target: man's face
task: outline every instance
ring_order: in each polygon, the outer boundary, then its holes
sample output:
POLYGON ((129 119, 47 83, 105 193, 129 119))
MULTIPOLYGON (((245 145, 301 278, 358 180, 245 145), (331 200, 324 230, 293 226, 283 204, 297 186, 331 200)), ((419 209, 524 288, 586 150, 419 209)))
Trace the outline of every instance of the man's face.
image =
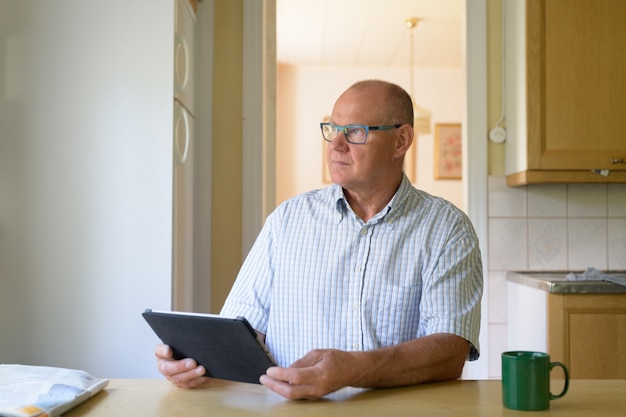
MULTIPOLYGON (((396 150, 396 129, 389 130, 370 130, 365 144, 352 144, 348 142, 342 132, 327 146, 327 160, 332 181, 349 191, 359 192, 387 185, 391 182, 398 180, 397 157, 401 157, 396 150)), ((366 90, 349 90, 342 95, 335 104, 331 118, 332 123, 342 126, 356 124, 371 126, 384 125, 389 124, 389 120, 382 120, 380 106, 382 92, 374 89, 366 90)))

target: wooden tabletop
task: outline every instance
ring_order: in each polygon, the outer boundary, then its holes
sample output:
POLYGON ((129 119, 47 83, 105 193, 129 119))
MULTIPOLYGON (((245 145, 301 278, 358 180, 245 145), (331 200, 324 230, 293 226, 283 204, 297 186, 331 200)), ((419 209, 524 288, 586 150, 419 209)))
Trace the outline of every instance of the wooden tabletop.
MULTIPOLYGON (((193 389, 176 388, 165 380, 136 380, 112 379, 105 390, 68 412, 63 417, 87 416, 91 417, 154 416, 172 417, 217 416, 221 417, 240 416, 283 416, 314 417, 351 416, 365 417, 428 416, 483 416, 560 416, 575 417, 582 416, 603 417, 626 416, 626 380, 572 380, 566 397, 552 401, 550 410, 532 413, 505 409, 502 404, 500 380, 462 381, 428 384, 402 388, 369 390, 346 388, 317 401, 288 401, 260 385, 212 380, 201 388, 193 389)), ((554 381, 553 392, 560 391, 560 381, 554 381)))

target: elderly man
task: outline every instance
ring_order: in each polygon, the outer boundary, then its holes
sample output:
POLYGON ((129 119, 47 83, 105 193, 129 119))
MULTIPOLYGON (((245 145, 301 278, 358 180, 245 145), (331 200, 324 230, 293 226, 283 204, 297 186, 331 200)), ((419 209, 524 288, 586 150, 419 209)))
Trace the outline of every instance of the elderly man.
MULTIPOLYGON (((368 80, 354 84, 337 99, 329 123, 321 123, 322 136, 327 142, 327 161, 334 185, 297 196, 281 204, 269 217, 241 269, 221 313, 227 316, 244 316, 264 338, 279 366, 270 368, 259 380, 263 385, 289 399, 316 399, 345 386, 373 388, 399 386, 459 378, 466 360, 477 360, 482 288, 482 265, 477 238, 469 219, 449 202, 414 188, 403 173, 403 159, 413 140, 413 109, 410 96, 399 86, 384 81, 368 80)), ((168 346, 160 345, 155 350, 160 372, 179 387, 195 387, 205 382, 204 369, 191 359, 173 360, 168 346)))

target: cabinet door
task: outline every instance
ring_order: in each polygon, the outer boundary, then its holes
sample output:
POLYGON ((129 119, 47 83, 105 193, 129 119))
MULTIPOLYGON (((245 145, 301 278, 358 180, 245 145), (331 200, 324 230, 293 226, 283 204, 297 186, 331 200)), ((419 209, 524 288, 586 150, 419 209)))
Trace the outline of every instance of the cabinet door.
POLYGON ((614 313, 583 312, 579 313, 572 312, 569 317, 570 355, 570 369, 573 378, 586 379, 598 378, 613 379, 621 379, 626 378, 626 314, 614 313))
POLYGON ((548 301, 549 310, 548 317, 548 349, 552 360, 564 362, 568 366, 572 379, 626 379, 626 310, 626 294, 549 294, 548 301))
POLYGON ((527 44, 528 168, 532 170, 590 170, 595 169, 626 170, 626 52, 626 25, 623 20, 626 15, 626 1, 604 0, 527 0, 527 44))

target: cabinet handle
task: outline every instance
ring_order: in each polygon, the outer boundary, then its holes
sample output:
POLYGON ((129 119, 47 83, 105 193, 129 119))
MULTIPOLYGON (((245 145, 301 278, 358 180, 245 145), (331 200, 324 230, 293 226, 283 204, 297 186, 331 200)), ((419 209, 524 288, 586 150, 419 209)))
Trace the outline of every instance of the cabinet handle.
POLYGON ((189 78, 190 66, 189 49, 187 41, 183 35, 177 33, 175 36, 175 46, 174 57, 175 67, 174 69, 177 92, 182 92, 186 89, 189 78))
POLYGON ((174 161, 175 165, 184 164, 186 161, 188 153, 190 137, 189 120, 186 110, 175 101, 175 116, 174 139, 174 161), (184 147, 182 151, 180 142, 181 136, 184 141, 184 147))
POLYGON ((611 161, 612 164, 621 164, 625 163, 625 162, 624 158, 613 158, 611 161))

